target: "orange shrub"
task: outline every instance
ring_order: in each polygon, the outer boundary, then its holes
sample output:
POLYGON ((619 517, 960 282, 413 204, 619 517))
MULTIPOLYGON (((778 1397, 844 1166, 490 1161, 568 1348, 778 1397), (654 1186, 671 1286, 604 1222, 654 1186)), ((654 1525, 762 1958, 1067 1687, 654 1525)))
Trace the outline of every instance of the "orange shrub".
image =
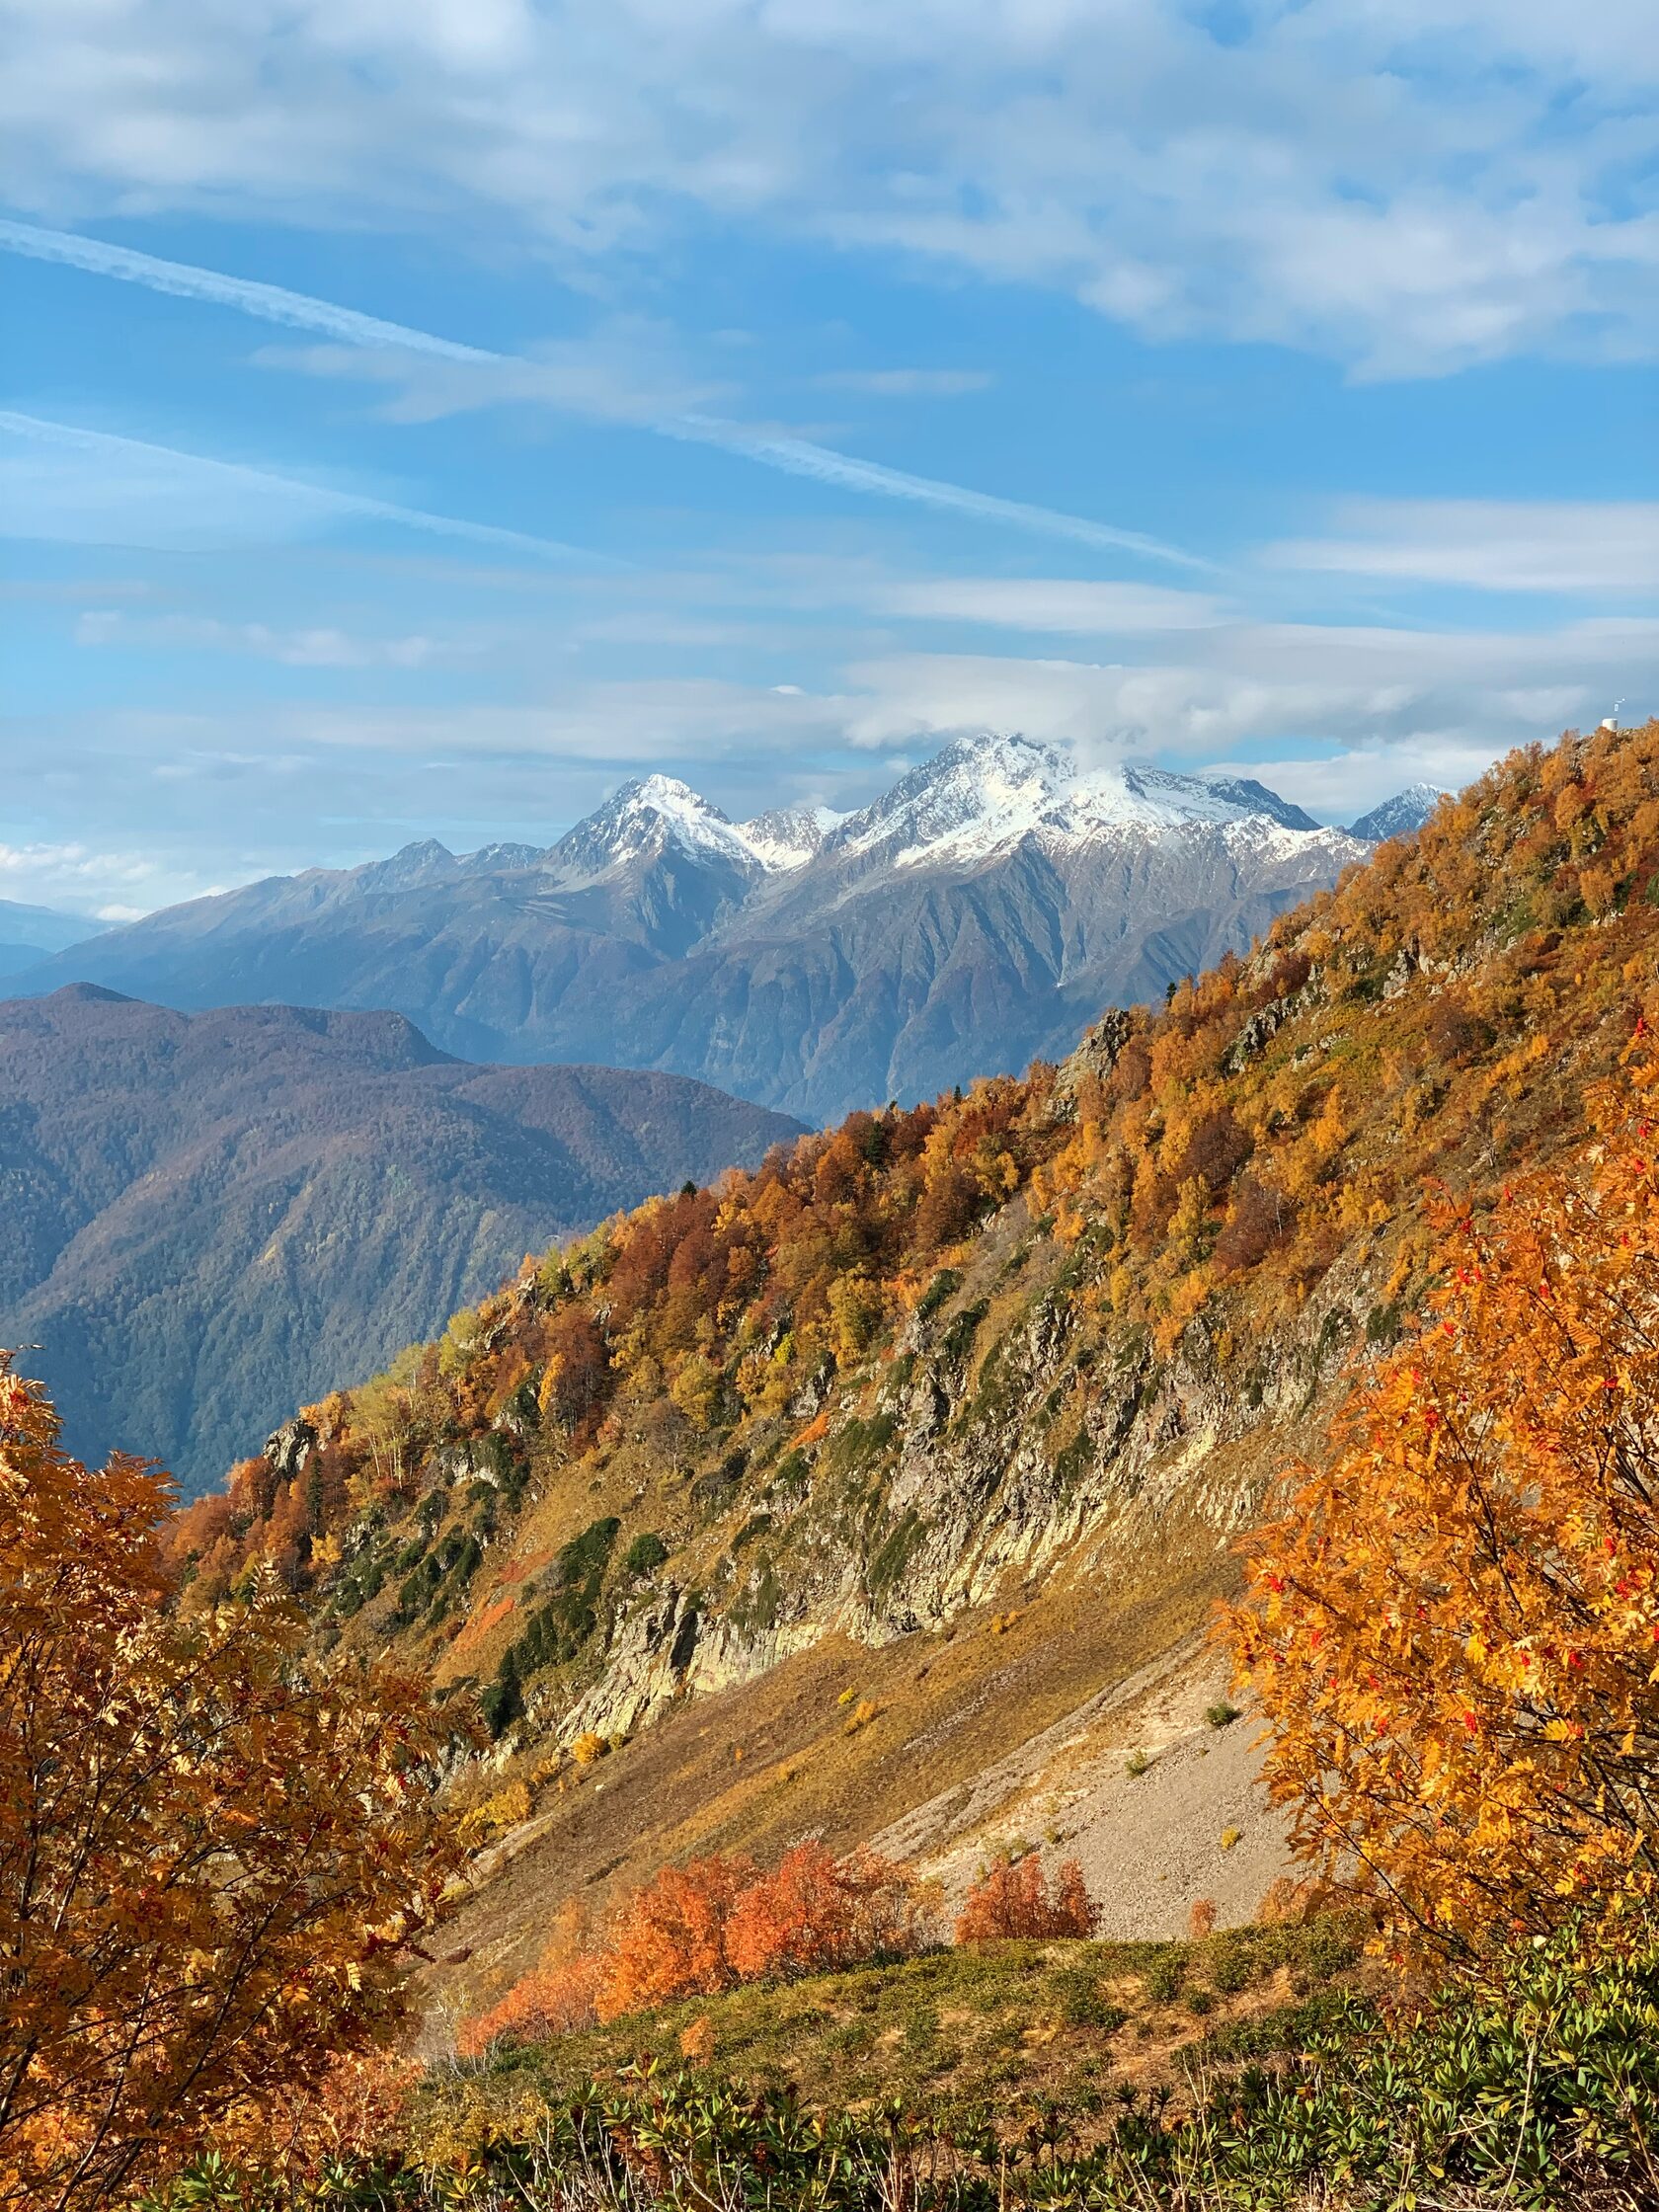
POLYGON ((1098 1910, 1087 1896, 1078 1860, 1068 1859, 1058 1868, 1052 1895, 1039 1856, 1033 1852, 1020 1858, 998 1862, 970 1888, 955 1926, 954 1940, 959 1944, 1018 1937, 1045 1939, 1088 1936, 1098 1923, 1098 1910))
POLYGON ((592 1953, 556 1965, 541 1964, 521 1979, 496 2006, 463 2023, 456 2040, 463 2055, 478 2056, 499 2038, 535 2042, 597 2023, 596 1996, 604 1971, 604 1961, 592 1953))
POLYGON ((926 1921, 913 1876, 888 1859, 862 1853, 838 1861, 818 1842, 807 1842, 786 1853, 776 1869, 753 1882, 736 1898, 726 1930, 727 1956, 738 1980, 832 1971, 882 1957, 912 1955, 926 1937, 926 1921))
POLYGON ((1201 1940, 1213 1935, 1218 1923, 1219 1911, 1215 1902, 1208 1898, 1196 1900, 1191 1906, 1188 1919, 1188 1936, 1190 1940, 1201 1940))
POLYGON ((708 1995, 731 1987, 737 1978, 727 1954, 727 1924, 737 1898, 757 1878, 756 1864, 745 1855, 714 1855, 666 1869, 623 1904, 615 1919, 594 2004, 601 2021, 690 1995, 708 1995))
POLYGON ((542 1961, 496 2006, 466 2023, 457 2040, 463 2053, 474 2056, 502 2035, 533 2041, 694 1995, 713 1995, 744 1982, 833 1970, 916 1952, 931 1936, 925 1896, 909 1870, 865 1852, 837 1861, 820 1843, 797 1845, 766 1874, 744 1855, 714 1855, 665 1870, 619 1905, 601 1947, 589 1947, 577 1908, 567 1906, 542 1961))
POLYGON ((532 2042, 596 2023, 595 1999, 604 1961, 587 1945, 587 1922, 579 1906, 571 1902, 555 1918, 553 1933, 537 1965, 494 2007, 464 2023, 456 2039, 463 2056, 477 2056, 501 2036, 532 2042))

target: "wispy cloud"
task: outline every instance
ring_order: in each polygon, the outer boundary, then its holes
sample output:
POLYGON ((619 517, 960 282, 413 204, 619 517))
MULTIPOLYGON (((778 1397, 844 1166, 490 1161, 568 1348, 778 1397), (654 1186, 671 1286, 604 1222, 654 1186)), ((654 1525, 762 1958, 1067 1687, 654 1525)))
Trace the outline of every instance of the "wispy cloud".
POLYGON ((881 370, 848 369, 821 372, 813 381, 821 387, 886 398, 940 398, 961 396, 988 389, 996 381, 989 371, 934 368, 898 368, 881 370))
POLYGON ((1102 635, 1204 629, 1228 619, 1224 604, 1213 595, 1140 585, 1072 579, 945 577, 892 583, 886 594, 885 607, 902 616, 1058 634, 1102 635))
POLYGON ((279 630, 262 622, 236 622, 179 614, 136 618, 117 609, 90 609, 80 614, 73 633, 77 644, 92 648, 137 648, 233 652, 298 669, 421 669, 443 657, 444 647, 425 634, 384 637, 356 636, 332 626, 279 630))
MULTIPOLYGON (((544 364, 525 356, 487 352, 362 315, 325 300, 24 225, 0 224, 0 248, 57 261, 163 292, 209 300, 285 327, 313 329, 346 346, 428 356, 496 371, 507 366, 527 381, 513 396, 556 396, 544 364)), ((719 447, 794 476, 957 514, 993 524, 1197 569, 1210 564, 1156 539, 1103 522, 868 462, 779 431, 756 429, 695 411, 651 418, 647 426, 667 437, 719 447)))
POLYGON ((1278 567, 1468 587, 1495 592, 1572 593, 1588 592, 1622 598, 1646 596, 1659 589, 1659 502, 1407 501, 1367 500, 1345 502, 1336 516, 1338 535, 1282 541, 1267 548, 1266 559, 1278 567))
POLYGON ((71 542, 186 546, 247 541, 250 536, 299 536, 344 519, 372 520, 563 563, 614 565, 558 541, 418 509, 132 438, 10 411, 0 411, 0 434, 73 465, 40 471, 0 455, 9 495, 0 512, 0 532, 71 542))

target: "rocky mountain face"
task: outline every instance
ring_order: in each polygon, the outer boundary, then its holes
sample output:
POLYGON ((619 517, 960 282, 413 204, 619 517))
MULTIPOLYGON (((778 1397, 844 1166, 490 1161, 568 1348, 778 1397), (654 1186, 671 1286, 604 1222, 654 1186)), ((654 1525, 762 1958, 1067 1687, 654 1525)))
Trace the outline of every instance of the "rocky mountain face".
POLYGON ((295 1402, 345 1376, 365 1376, 556 1236, 732 1162, 753 1163, 800 1125, 683 1078, 592 1067, 487 1067, 440 1054, 400 1016, 257 1007, 187 1016, 87 987, 70 987, 46 998, 0 1005, 0 1343, 33 1347, 23 1364, 49 1383, 77 1455, 97 1462, 115 1445, 156 1456, 193 1491, 217 1481, 295 1402))
POLYGON ((950 746, 857 815, 795 809, 736 825, 680 782, 659 775, 629 785, 548 850, 502 844, 460 858, 430 840, 356 871, 312 871, 168 909, 32 970, 21 988, 86 980, 184 1008, 262 1000, 398 1010, 455 1054, 514 1062, 572 1060, 678 1071, 817 1122, 889 1097, 906 1100, 1066 1051, 1103 1004, 1160 998, 1169 984, 1235 949, 1368 849, 1248 780, 1127 767, 1081 770, 1068 755, 1019 737, 987 735, 950 746))
MULTIPOLYGON (((1225 958, 1160 1008, 1107 1013, 1060 1066, 910 1112, 858 1113, 734 1185, 647 1209, 481 1304, 458 1368, 397 1397, 402 1457, 389 1472, 383 1392, 369 1422, 349 1396, 278 1443, 264 1472, 180 1525, 179 1547, 206 1602, 254 1556, 280 1554, 327 1647, 393 1648, 449 1696, 479 1696, 495 1744, 455 1781, 491 1841, 434 2002, 474 2009, 533 1963, 563 1898, 596 1905, 672 1857, 739 1843, 761 1858, 814 1832, 838 1849, 874 1840, 943 1871, 1066 1823, 1084 1759, 1155 1796, 1181 1757, 1186 1893, 1252 1909, 1237 1868, 1271 1866, 1266 1806, 1224 1823, 1204 1778, 1248 1778, 1209 1750, 1200 1631, 1275 1474, 1320 1441, 1354 1368, 1401 1339, 1444 1266, 1434 1194, 1501 1185, 1584 1140, 1597 1086, 1659 1027, 1659 855, 1652 801, 1659 724, 1516 757, 1329 892, 1279 917, 1246 959, 1225 958), (314 1562, 294 1535, 297 1485, 316 1483, 330 1544, 314 1562)), ((909 818, 893 833, 926 843, 958 827, 909 818)))

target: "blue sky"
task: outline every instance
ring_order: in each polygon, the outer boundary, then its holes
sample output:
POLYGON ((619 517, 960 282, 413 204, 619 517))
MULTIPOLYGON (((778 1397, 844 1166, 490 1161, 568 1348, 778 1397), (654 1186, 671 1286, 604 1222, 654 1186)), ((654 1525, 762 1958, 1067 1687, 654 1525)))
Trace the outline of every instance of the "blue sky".
POLYGON ((1246 764, 1326 819, 1345 819, 1408 780, 1458 784, 1510 745, 1659 703, 1659 184, 1652 149, 1658 50, 1648 0, 1570 11, 1553 0, 11 0, 0 111, 0 468, 7 759, 0 895, 120 914, 276 869, 368 858, 415 836, 550 839, 630 772, 669 768, 738 815, 798 798, 856 804, 957 731, 990 724, 1169 765, 1246 764))

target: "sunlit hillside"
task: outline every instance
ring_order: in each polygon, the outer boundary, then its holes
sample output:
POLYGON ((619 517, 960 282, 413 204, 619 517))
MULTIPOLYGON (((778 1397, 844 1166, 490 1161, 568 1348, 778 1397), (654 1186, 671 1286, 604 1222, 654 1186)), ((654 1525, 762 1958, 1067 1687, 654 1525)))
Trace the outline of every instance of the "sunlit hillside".
MULTIPOLYGON (((1394 1341, 1436 1273, 1428 1211, 1438 1188, 1479 1194, 1576 1138, 1587 1084, 1616 1064, 1654 993, 1659 727, 1514 754, 1430 822, 1275 925, 1264 944, 1174 991, 1165 1007, 1107 1014, 1068 1062, 909 1111, 863 1113, 723 1181, 618 1218, 577 1247, 548 1255, 373 1382, 322 1400, 177 1528, 188 1608, 208 1604, 269 1558, 310 1606, 319 1644, 394 1650, 429 1672, 441 1695, 479 1698, 496 1747, 456 1780, 488 1854, 457 1975, 475 2003, 530 1962, 547 1906, 573 1882, 614 1886, 680 1851, 737 1837, 761 1850, 814 1828, 841 1847, 899 1831, 957 1882, 1011 1809, 1067 1783, 1041 1736, 1149 1668, 1201 1706, 1217 1685, 1189 1640, 1236 1575, 1229 1546, 1287 1454, 1315 1445, 1345 1366, 1394 1341), (970 1784, 1012 1757, 1000 1793, 970 1784), (603 1762, 572 1759, 579 1738, 604 1747, 603 1762)), ((1265 1881, 1282 1846, 1266 1834, 1243 1881, 1265 1881)), ((1191 1898, 1147 1901, 1173 1934, 1191 1898)))

